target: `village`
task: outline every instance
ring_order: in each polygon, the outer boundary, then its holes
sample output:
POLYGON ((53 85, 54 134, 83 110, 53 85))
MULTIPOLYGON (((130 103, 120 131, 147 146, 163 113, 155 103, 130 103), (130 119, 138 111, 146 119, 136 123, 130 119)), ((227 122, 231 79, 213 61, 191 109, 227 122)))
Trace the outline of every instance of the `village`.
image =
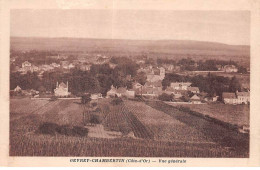
MULTIPOLYGON (((129 151, 122 154, 119 149, 116 153, 127 156, 136 153, 145 155, 146 150, 142 150, 144 141, 148 143, 146 148, 152 150, 152 156, 162 156, 166 155, 181 156, 183 154, 176 154, 177 146, 181 145, 186 146, 198 143, 204 145, 197 145, 185 150, 185 155, 196 156, 204 148, 214 148, 211 154, 218 156, 224 153, 231 156, 236 155, 246 156, 248 147, 250 93, 249 80, 242 78, 249 77, 249 70, 243 68, 233 61, 220 61, 216 60, 194 61, 188 57, 177 61, 170 59, 156 59, 145 57, 130 58, 124 57, 108 57, 97 53, 90 59, 79 57, 67 57, 63 55, 51 56, 52 60, 49 64, 37 64, 37 57, 33 60, 26 59, 18 62, 11 57, 10 92, 10 101, 11 129, 17 130, 12 134, 11 155, 29 155, 34 153, 17 150, 13 146, 28 146, 35 149, 36 145, 42 146, 46 140, 56 140, 54 146, 47 154, 62 156, 68 152, 77 155, 86 155, 98 156, 99 151, 110 156, 111 149, 116 150, 115 143, 119 142, 124 143, 124 147, 129 151), (70 140, 74 145, 76 141, 80 141, 80 151, 76 151, 69 146, 61 152, 59 147, 70 140), (165 141, 170 145, 165 153, 165 141), (244 148, 242 152, 240 148, 240 144, 244 148), (209 70, 205 68, 214 68, 209 70)), ((41 151, 37 151, 37 155, 47 155, 41 151)), ((208 156, 208 152, 201 154, 208 156)))
MULTIPOLYGON (((243 73, 238 73, 239 71, 238 67, 232 64, 228 65, 215 64, 215 70, 202 71, 196 70, 194 71, 184 70, 181 64, 173 64, 157 60, 161 62, 160 64, 156 63, 149 63, 149 59, 146 58, 138 59, 134 61, 137 66, 136 73, 139 77, 139 79, 135 79, 134 75, 126 74, 125 80, 127 80, 128 86, 117 85, 112 83, 106 91, 102 93, 97 91, 91 93, 91 99, 94 100, 104 97, 106 98, 111 97, 118 97, 133 98, 137 97, 147 99, 157 100, 157 99, 170 102, 185 104, 203 104, 215 102, 221 102, 227 104, 250 104, 250 87, 240 88, 232 91, 224 91, 219 95, 215 92, 210 95, 205 91, 196 86, 190 81, 169 81, 166 87, 163 83, 167 74, 176 74, 182 76, 184 72, 189 75, 197 75, 201 72, 210 74, 219 73, 225 73, 229 75, 238 75, 243 73)), ((81 57, 77 58, 71 62, 67 61, 67 56, 51 56, 49 57, 61 62, 54 62, 50 64, 36 65, 28 61, 23 61, 20 66, 15 63, 15 57, 11 57, 11 65, 15 65, 11 71, 13 73, 18 73, 25 76, 28 73, 36 73, 38 78, 41 79, 44 73, 55 72, 67 73, 73 70, 79 70, 85 72, 91 72, 91 65, 100 66, 106 65, 113 70, 119 65, 114 62, 111 62, 114 58, 99 54, 97 54, 91 62, 81 57)), ((80 97, 87 93, 73 94, 70 92, 72 88, 69 81, 65 80, 64 82, 60 81, 55 81, 55 88, 53 85, 51 90, 27 89, 25 89, 19 84, 12 85, 16 87, 10 90, 11 96, 20 95, 30 96, 33 98, 42 98, 42 96, 49 98, 53 96, 60 98, 70 98, 80 97)), ((192 66, 198 69, 198 63, 193 61, 192 62, 192 66)), ((244 70, 248 71, 250 70, 244 68, 244 70)), ((46 87, 40 87, 46 89, 46 87)))

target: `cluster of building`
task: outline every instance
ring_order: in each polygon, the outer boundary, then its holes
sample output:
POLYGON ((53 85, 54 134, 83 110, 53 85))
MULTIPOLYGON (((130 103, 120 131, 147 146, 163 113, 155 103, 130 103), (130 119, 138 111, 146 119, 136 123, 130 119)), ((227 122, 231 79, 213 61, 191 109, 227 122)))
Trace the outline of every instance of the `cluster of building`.
POLYGON ((229 93, 225 92, 222 94, 223 102, 226 104, 249 104, 250 102, 250 92, 238 92, 238 91, 234 93, 229 93))
POLYGON ((39 95, 39 91, 32 89, 27 90, 23 90, 20 86, 16 86, 13 90, 10 90, 10 94, 13 95, 22 94, 23 95, 34 96, 38 97, 39 95))
POLYGON ((238 68, 234 65, 229 65, 221 66, 223 65, 218 65, 216 66, 219 71, 221 71, 229 73, 234 73, 238 72, 238 68))

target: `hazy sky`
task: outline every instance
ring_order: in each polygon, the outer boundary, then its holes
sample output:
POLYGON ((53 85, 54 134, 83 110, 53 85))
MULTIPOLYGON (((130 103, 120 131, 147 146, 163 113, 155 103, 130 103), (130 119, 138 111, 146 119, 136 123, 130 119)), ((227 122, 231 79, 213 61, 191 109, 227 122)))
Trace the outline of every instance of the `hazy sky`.
POLYGON ((250 39, 250 13, 247 11, 178 11, 133 10, 11 10, 11 36, 34 37, 84 37, 88 38, 121 39, 153 39, 158 40, 162 39, 185 40, 193 40, 219 42, 228 44, 241 45, 249 45, 250 39))

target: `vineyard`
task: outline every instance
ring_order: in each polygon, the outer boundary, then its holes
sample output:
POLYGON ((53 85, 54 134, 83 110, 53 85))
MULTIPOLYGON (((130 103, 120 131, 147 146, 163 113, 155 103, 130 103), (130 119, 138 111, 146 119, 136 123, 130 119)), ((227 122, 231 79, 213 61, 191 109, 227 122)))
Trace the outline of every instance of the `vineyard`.
POLYGON ((200 119, 195 118, 177 109, 156 103, 148 103, 125 100, 123 103, 116 105, 111 105, 111 101, 108 99, 99 100, 95 110, 88 112, 97 115, 101 118, 101 123, 97 126, 102 126, 109 131, 113 131, 124 134, 115 138, 102 138, 86 136, 87 137, 73 136, 68 136, 60 134, 52 135, 42 134, 36 133, 40 125, 44 122, 49 122, 54 123, 60 126, 84 126, 82 113, 87 109, 81 105, 79 100, 60 100, 52 101, 40 100, 17 99, 11 100, 10 115, 10 155, 13 156, 115 156, 146 157, 248 157, 247 147, 239 135, 236 139, 231 132, 215 125, 212 125, 200 119), (238 151, 231 146, 235 145, 242 150, 238 151), (235 140, 236 144, 230 143, 229 139, 235 140), (129 136, 132 132, 133 136, 129 136))
POLYGON ((116 131, 120 132, 125 135, 130 134, 128 133, 133 132, 135 137, 139 138, 148 139, 153 139, 153 133, 147 128, 137 119, 135 115, 134 115, 126 108, 125 104, 121 104, 119 105, 113 106, 109 113, 107 114, 105 119, 104 122, 104 126, 108 129, 112 131, 116 131))
POLYGON ((246 134, 239 133, 231 129, 229 129, 220 125, 202 118, 196 115, 190 114, 189 112, 181 111, 177 108, 166 104, 162 102, 147 102, 146 104, 150 106, 155 109, 162 111, 170 116, 175 119, 195 129, 204 134, 205 137, 210 140, 224 147, 230 147, 238 152, 243 152, 248 154, 249 152, 249 136, 250 135, 246 134))

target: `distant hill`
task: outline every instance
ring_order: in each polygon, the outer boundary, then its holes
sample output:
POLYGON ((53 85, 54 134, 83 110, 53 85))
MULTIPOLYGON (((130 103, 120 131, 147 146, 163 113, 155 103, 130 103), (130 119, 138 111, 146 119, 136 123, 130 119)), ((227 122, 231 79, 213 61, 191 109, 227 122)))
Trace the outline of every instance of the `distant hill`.
POLYGON ((191 55, 208 55, 219 56, 221 55, 237 57, 239 58, 247 56, 248 58, 250 55, 250 47, 241 45, 230 45, 212 42, 207 42, 184 40, 130 40, 108 39, 98 39, 76 38, 31 38, 15 37, 11 37, 11 50, 20 50, 24 51, 31 50, 50 50, 66 52, 85 52, 89 53, 126 54, 130 55, 137 54, 144 54, 162 56, 169 56, 182 54, 191 55))

